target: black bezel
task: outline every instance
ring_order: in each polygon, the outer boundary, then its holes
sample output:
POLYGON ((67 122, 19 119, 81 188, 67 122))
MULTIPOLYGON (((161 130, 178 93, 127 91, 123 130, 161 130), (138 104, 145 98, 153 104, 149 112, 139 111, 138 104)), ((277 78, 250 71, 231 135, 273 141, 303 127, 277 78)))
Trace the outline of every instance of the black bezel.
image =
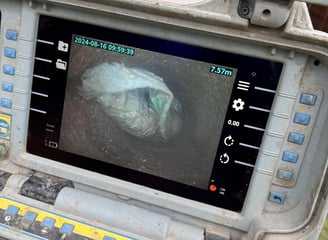
MULTIPOLYGON (((38 38, 44 41, 55 42, 62 41, 71 42, 73 34, 117 43, 129 46, 206 62, 213 62, 219 65, 238 69, 225 120, 208 190, 201 189, 111 164, 62 151, 45 145, 45 138, 48 142, 53 137, 56 142, 59 135, 64 102, 67 72, 55 70, 54 63, 35 61, 34 75, 50 76, 58 81, 37 81, 34 76, 32 91, 40 91, 51 96, 45 101, 41 96, 31 95, 31 109, 44 109, 44 113, 30 110, 27 144, 27 152, 63 163, 107 175, 197 201, 235 211, 241 211, 246 195, 263 135, 261 129, 265 129, 269 115, 282 68, 282 64, 278 62, 230 53, 156 38, 67 20, 46 16, 40 16, 38 34, 38 38), (243 111, 236 111, 231 107, 235 100, 239 98, 248 103, 243 111), (228 152, 230 158, 241 160, 247 164, 241 165, 231 161, 224 165, 219 157, 228 152), (228 148, 224 143, 224 137, 232 135, 236 138, 234 146, 228 148), (247 91, 238 89, 240 81, 247 82, 251 85, 247 91), (50 137, 46 135, 45 127, 50 121, 54 127, 50 137), (239 121, 239 127, 228 124, 228 120, 239 121), (250 125, 256 128, 246 128, 245 125, 250 125), (215 190, 210 191, 211 186, 215 186, 215 190), (247 106, 256 106, 255 110, 247 106), (248 143, 243 145, 237 143, 248 143)), ((69 60, 69 53, 59 52, 55 46, 37 43, 36 50, 36 56, 40 58, 69 60)))

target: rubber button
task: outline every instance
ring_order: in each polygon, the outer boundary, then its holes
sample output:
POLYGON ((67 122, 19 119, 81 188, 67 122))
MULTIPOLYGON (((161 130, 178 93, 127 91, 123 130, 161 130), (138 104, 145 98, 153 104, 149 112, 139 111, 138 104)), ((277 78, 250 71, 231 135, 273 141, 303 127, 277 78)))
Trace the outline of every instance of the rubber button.
POLYGON ((4 53, 5 56, 11 58, 16 58, 16 50, 13 48, 6 47, 4 53))
POLYGON ((294 123, 305 125, 309 125, 311 117, 310 115, 302 113, 296 113, 294 119, 294 123))
POLYGON ((296 163, 298 161, 299 155, 296 153, 288 151, 284 151, 282 156, 282 160, 285 161, 293 163, 296 163))
POLYGON ((106 236, 102 239, 105 240, 116 240, 116 238, 108 237, 106 236))
POLYGON ((34 212, 32 212, 28 211, 28 213, 27 211, 24 217, 24 219, 28 220, 29 221, 34 222, 37 216, 38 215, 34 212))
POLYGON ((42 224, 46 227, 51 228, 49 229, 53 228, 54 224, 55 224, 55 220, 51 218, 46 217, 43 221, 42 224))
POLYGON ((285 194, 274 192, 270 192, 268 200, 271 202, 278 204, 284 204, 286 198, 285 194))
POLYGON ((62 227, 61 228, 61 232, 64 233, 68 234, 68 235, 72 234, 74 227, 74 226, 70 224, 64 223, 62 227))
POLYGON ((304 93, 302 93, 300 97, 299 103, 300 102, 302 104, 313 106, 315 105, 317 98, 317 96, 312 94, 304 93))
POLYGON ((2 98, 0 102, 1 107, 7 108, 11 109, 9 108, 12 108, 12 101, 8 99, 2 98))
POLYGON ((293 172, 280 169, 279 169, 277 173, 277 178, 283 180, 287 181, 291 181, 293 174, 293 172))
POLYGON ((18 32, 14 30, 7 30, 6 33, 6 39, 16 41, 18 40, 18 32))
POLYGON ((13 84, 12 83, 4 82, 2 84, 2 90, 8 92, 13 92, 13 84))
POLYGON ((290 134, 289 132, 288 140, 289 142, 301 145, 303 144, 305 136, 302 134, 291 132, 290 134))
POLYGON ((15 68, 13 66, 7 65, 3 65, 3 73, 7 75, 14 75, 15 73, 15 68))
POLYGON ((13 216, 14 216, 18 213, 19 209, 18 207, 10 205, 7 210, 6 213, 7 214, 13 216))

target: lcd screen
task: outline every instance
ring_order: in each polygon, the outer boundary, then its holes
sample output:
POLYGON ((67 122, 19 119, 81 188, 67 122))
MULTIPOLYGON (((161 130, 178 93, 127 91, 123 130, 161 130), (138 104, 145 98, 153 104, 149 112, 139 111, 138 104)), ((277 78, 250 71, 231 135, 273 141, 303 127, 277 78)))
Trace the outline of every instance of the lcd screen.
POLYGON ((128 32, 115 28, 108 28, 47 16, 40 16, 37 36, 31 97, 27 143, 27 152, 39 156, 76 167, 116 178, 204 203, 236 211, 241 211, 247 192, 276 90, 282 67, 281 63, 269 60, 225 52, 215 48, 224 48, 218 39, 207 47, 188 43, 190 33, 180 29, 180 34, 184 33, 185 41, 175 41, 152 36, 128 32))
POLYGON ((125 167, 200 188, 207 189, 226 112, 235 78, 236 70, 221 66, 222 74, 213 73, 212 67, 214 63, 203 62, 142 49, 80 36, 73 36, 71 47, 64 108, 58 149, 125 167), (122 50, 114 51, 115 47, 122 50))

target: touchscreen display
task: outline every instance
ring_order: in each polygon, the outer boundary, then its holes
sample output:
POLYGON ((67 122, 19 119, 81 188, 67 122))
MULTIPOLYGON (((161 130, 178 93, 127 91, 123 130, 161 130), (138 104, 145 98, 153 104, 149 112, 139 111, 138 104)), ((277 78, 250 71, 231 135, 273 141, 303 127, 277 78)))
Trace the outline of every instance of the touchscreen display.
POLYGON ((111 29, 45 16, 40 16, 36 49, 30 112, 29 133, 27 145, 28 152, 54 160, 160 190, 183 197, 236 211, 241 211, 253 170, 265 127, 270 111, 282 66, 280 63, 222 52, 217 50, 111 29), (250 134, 254 137, 250 140, 245 137, 250 134))

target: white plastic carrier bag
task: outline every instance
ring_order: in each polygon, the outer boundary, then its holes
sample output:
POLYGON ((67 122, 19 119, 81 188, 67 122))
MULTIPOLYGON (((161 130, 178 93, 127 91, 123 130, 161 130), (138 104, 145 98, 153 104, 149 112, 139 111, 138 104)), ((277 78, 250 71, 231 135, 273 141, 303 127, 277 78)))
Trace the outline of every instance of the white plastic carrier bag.
POLYGON ((105 114, 116 122, 119 127, 126 132, 134 136, 141 138, 150 138, 156 141, 166 141, 177 135, 181 129, 182 125, 181 116, 181 105, 164 82, 162 78, 148 71, 141 69, 127 67, 123 64, 119 63, 102 63, 86 70, 82 76, 82 86, 78 89, 81 96, 88 100, 95 99, 100 105, 105 114))

